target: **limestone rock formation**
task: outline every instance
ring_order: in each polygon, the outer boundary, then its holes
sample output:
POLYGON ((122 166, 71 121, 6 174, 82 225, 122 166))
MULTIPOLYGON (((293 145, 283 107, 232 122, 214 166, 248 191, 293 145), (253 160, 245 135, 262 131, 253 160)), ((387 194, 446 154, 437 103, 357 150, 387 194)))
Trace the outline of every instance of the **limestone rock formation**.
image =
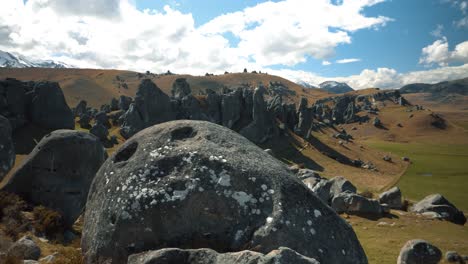
POLYGON ((63 215, 66 224, 71 225, 80 215, 85 203, 89 188, 96 172, 107 157, 105 150, 99 140, 94 136, 88 133, 69 130, 57 130, 47 135, 40 141, 7 183, 3 189, 4 190, 17 194, 29 202, 45 206, 53 209, 59 212, 63 215))
POLYGON ((324 263, 367 263, 366 257, 351 227, 332 210, 320 200, 291 173, 285 165, 240 135, 226 128, 209 122, 184 120, 163 123, 144 130, 125 142, 103 165, 96 175, 87 200, 82 240, 82 249, 87 263, 104 263, 109 260, 115 263, 124 263, 129 255, 168 247, 187 248, 210 248, 220 253, 241 251, 246 249, 266 254, 281 247, 293 248, 297 253, 324 263))
POLYGON ((8 173, 13 166, 15 161, 15 153, 14 146, 12 138, 12 129, 9 120, 4 117, 0 115, 0 182, 7 173, 8 173))

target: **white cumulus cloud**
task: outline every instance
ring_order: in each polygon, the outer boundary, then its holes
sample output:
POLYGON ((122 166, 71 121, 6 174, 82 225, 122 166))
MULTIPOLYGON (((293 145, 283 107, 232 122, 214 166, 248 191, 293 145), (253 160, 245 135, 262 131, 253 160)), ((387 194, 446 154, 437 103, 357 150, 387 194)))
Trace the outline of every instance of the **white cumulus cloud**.
POLYGON ((463 63, 468 63, 468 41, 465 41, 456 45, 454 50, 452 51, 449 50, 449 44, 447 38, 443 37, 443 38, 435 41, 431 44, 423 48, 421 56, 419 63, 428 65, 437 64, 441 66, 446 66, 452 63, 460 62, 463 63))
POLYGON ((349 58, 347 59, 341 59, 336 61, 336 63, 341 64, 345 64, 350 63, 357 62, 361 61, 361 59, 355 58, 349 58))

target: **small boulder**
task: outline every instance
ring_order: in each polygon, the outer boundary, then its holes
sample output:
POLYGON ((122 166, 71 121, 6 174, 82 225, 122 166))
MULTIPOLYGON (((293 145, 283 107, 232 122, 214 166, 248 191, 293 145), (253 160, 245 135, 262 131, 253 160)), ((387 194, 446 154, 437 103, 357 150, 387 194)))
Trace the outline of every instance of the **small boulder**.
POLYGON ((433 194, 426 197, 422 200, 410 208, 410 211, 418 213, 434 212, 441 216, 440 218, 457 224, 464 225, 466 222, 466 218, 463 213, 463 212, 459 210, 443 196, 439 194, 433 194))
POLYGON ((102 111, 99 111, 95 116, 96 124, 100 124, 106 127, 107 128, 111 128, 111 123, 110 125, 109 119, 106 112, 102 111))
POLYGON ((391 162, 392 160, 392 159, 389 155, 385 155, 383 158, 384 161, 391 162))
POLYGON ((414 239, 416 240, 411 240, 406 243, 402 248, 398 257, 397 264, 438 264, 442 257, 442 252, 438 248, 426 241, 419 239, 414 239))
POLYGON ((400 189, 396 186, 389 190, 380 194, 379 197, 379 202, 382 204, 387 204, 390 208, 395 209, 400 209, 403 207, 402 200, 402 195, 400 189))
POLYGON ((381 120, 377 117, 375 117, 373 123, 374 126, 376 127, 380 127, 382 125, 381 120))
POLYGON ((76 107, 75 107, 73 112, 75 117, 78 117, 86 113, 87 113, 87 101, 83 100, 80 100, 76 107))
POLYGON ((330 206, 338 213, 358 214, 365 215, 375 215, 379 216, 383 214, 383 209, 378 201, 373 199, 369 199, 354 193, 344 192, 334 196, 330 206))
POLYGON ((98 138, 88 133, 70 130, 57 130, 42 138, 41 140, 6 184, 3 190, 17 194, 27 201, 37 205, 38 204, 55 210, 62 214, 66 225, 72 225, 81 213, 85 204, 89 188, 96 172, 106 159, 107 155, 104 148, 98 138))
POLYGON ((90 133, 94 135, 102 141, 106 141, 108 137, 109 133, 108 129, 104 125, 100 123, 96 123, 90 130, 90 133))
POLYGON ((169 248, 132 255, 128 259, 127 264, 151 264, 155 263, 166 264, 170 263, 185 264, 288 264, 292 263, 297 264, 320 264, 317 260, 303 256, 291 249, 283 247, 278 248, 265 255, 257 252, 245 250, 239 252, 219 253, 211 249, 187 249, 169 248))
POLYGON ((9 255, 7 256, 15 257, 24 260, 38 260, 41 254, 41 250, 35 242, 28 236, 24 236, 13 244, 8 250, 7 254, 9 255))
POLYGON ((344 192, 356 193, 357 189, 352 183, 345 178, 341 176, 337 176, 329 180, 323 179, 318 182, 314 187, 313 185, 312 191, 323 201, 328 204, 331 204, 332 199, 337 195, 344 192))
POLYGON ((450 263, 462 262, 463 260, 462 258, 457 252, 453 251, 447 251, 445 255, 445 260, 450 263))
POLYGON ((91 116, 88 114, 86 113, 81 115, 79 120, 78 122, 81 128, 88 129, 92 128, 91 127, 90 123, 91 121, 91 116))
POLYGON ((7 173, 8 173, 13 166, 15 162, 15 157, 16 159, 15 153, 14 146, 12 138, 12 128, 10 124, 9 120, 0 115, 0 182, 7 173))

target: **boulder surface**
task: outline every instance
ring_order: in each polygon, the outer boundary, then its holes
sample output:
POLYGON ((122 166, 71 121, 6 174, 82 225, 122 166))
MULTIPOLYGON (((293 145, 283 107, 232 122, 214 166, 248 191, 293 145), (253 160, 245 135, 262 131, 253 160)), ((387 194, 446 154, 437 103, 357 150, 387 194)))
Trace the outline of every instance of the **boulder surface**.
POLYGON ((287 247, 304 256, 328 263, 367 263, 366 256, 352 228, 331 209, 319 199, 289 171, 285 165, 243 137, 229 129, 209 122, 184 120, 168 122, 145 129, 131 138, 106 161, 96 175, 90 190, 86 206, 82 242, 82 250, 87 263, 124 263, 129 255, 171 247, 180 248, 210 248, 220 253, 250 250, 266 254, 280 247, 287 247))
POLYGON ((98 138, 88 133, 69 130, 57 130, 45 136, 41 141, 40 141, 7 183, 3 189, 4 190, 17 194, 33 204, 39 204, 56 210, 62 214, 66 223, 71 226, 81 213, 85 204, 89 188, 96 172, 107 157, 105 150, 98 138))
POLYGON ((12 139, 12 128, 8 119, 0 115, 0 182, 7 173, 8 173, 13 166, 15 161, 15 156, 14 145, 12 139))

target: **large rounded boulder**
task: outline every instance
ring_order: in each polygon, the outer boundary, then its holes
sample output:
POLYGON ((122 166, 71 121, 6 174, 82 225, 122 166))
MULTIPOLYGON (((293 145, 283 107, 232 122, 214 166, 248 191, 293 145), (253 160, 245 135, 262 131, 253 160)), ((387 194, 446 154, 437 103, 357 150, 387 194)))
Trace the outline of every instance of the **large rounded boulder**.
POLYGON ((209 122, 184 120, 164 123, 142 130, 126 142, 104 163, 96 175, 90 190, 86 207, 82 240, 82 248, 86 263, 124 263, 129 255, 164 248, 210 248, 220 253, 250 250, 266 254, 280 247, 288 247, 302 255, 324 263, 367 263, 366 256, 351 227, 288 171, 286 166, 243 137, 229 129, 209 122))
POLYGON ((13 166, 15 161, 15 156, 14 145, 12 139, 12 128, 8 119, 0 115, 0 182, 13 166))
POLYGON ((12 176, 3 189, 10 192, 18 194, 26 200, 34 204, 39 204, 56 210, 62 214, 66 224, 71 225, 80 215, 86 202, 89 188, 96 173, 107 157, 105 150, 98 138, 88 133, 69 130, 57 130, 45 136, 40 142, 39 142, 20 167, 12 176))

